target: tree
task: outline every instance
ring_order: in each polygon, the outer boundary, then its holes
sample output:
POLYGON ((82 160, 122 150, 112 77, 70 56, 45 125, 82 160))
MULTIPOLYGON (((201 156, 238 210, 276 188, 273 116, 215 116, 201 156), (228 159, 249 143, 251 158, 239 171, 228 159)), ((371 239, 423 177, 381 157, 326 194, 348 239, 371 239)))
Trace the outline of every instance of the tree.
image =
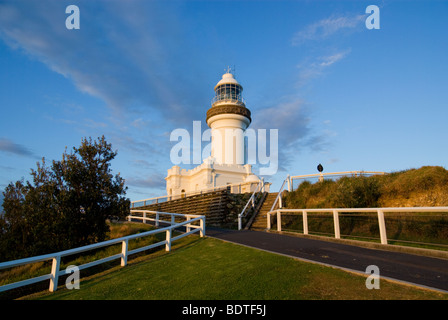
POLYGON ((125 182, 118 174, 114 176, 110 167, 110 162, 115 158, 117 154, 103 136, 95 141, 84 138, 79 148, 74 148, 71 153, 64 152, 61 161, 53 161, 51 167, 47 167, 44 159, 37 166, 37 170, 31 170, 32 182, 17 181, 15 184, 11 183, 5 189, 3 206, 5 214, 0 223, 0 260, 6 260, 63 250, 105 240, 109 229, 106 220, 108 216, 118 216, 123 218, 129 213, 130 203, 129 199, 125 198, 126 191, 125 182))

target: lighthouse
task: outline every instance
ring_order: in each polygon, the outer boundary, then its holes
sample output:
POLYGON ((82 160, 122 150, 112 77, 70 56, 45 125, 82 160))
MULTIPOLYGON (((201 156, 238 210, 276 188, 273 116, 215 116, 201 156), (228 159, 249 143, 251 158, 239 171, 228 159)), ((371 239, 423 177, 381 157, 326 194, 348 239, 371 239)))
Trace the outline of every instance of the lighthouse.
MULTIPOLYGON (((242 95, 243 88, 229 68, 214 87, 214 96, 211 101, 211 105, 206 112, 206 121, 211 130, 211 154, 198 166, 189 170, 183 169, 176 165, 170 168, 165 179, 167 195, 172 199, 186 195, 214 190, 218 188, 228 187, 234 193, 240 193, 253 192, 262 180, 252 172, 252 165, 246 163, 245 146, 245 131, 249 126, 252 120, 250 111, 247 107, 242 95)), ((265 191, 269 191, 270 183, 263 183, 265 191)))
POLYGON ((246 106, 242 94, 243 88, 228 69, 214 88, 215 95, 212 101, 212 106, 207 112, 206 120, 207 124, 211 129, 212 134, 211 156, 218 164, 237 165, 245 164, 245 145, 244 132, 248 127, 251 122, 251 112, 246 106))

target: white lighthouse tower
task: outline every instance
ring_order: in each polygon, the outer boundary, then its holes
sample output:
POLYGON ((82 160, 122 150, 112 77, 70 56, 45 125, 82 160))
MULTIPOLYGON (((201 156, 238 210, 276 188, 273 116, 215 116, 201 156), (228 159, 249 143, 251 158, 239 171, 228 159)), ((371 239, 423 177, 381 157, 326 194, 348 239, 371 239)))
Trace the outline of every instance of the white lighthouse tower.
MULTIPOLYGON (((168 174, 166 178, 166 188, 168 196, 176 197, 193 193, 213 190, 222 187, 230 186, 232 192, 237 193, 253 192, 261 180, 253 173, 251 165, 245 163, 245 144, 244 133, 251 122, 251 114, 242 97, 243 88, 235 78, 230 69, 221 78, 214 88, 215 95, 212 101, 212 106, 207 110, 206 121, 211 130, 212 135, 211 150, 211 156, 203 161, 204 162, 191 170, 181 169, 178 165, 168 169, 168 174)), ((270 183, 265 183, 264 188, 268 192, 270 183)))
POLYGON ((211 155, 217 164, 237 165, 241 165, 245 164, 245 144, 244 133, 251 121, 251 113, 246 107, 242 95, 243 88, 234 77, 229 68, 214 88, 215 92, 215 96, 212 101, 212 106, 207 112, 206 122, 212 130, 212 138, 211 155))

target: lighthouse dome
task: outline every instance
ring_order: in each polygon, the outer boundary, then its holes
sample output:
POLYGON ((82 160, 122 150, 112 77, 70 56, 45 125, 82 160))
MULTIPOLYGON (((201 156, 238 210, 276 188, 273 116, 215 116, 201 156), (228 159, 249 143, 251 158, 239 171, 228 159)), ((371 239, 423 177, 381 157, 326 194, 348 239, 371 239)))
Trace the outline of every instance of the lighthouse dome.
POLYGON ((223 74, 222 78, 216 85, 214 89, 216 90, 217 87, 224 84, 231 84, 238 85, 241 89, 242 91, 242 87, 234 77, 232 73, 228 72, 224 74, 223 74))

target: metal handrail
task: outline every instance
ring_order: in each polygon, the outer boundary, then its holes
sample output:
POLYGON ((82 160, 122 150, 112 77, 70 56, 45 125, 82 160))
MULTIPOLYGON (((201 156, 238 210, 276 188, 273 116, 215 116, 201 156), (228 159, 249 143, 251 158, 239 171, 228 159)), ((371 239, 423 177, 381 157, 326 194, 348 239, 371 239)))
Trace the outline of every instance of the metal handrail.
POLYGON ((280 208, 282 207, 281 200, 281 194, 285 185, 285 184, 288 180, 289 182, 290 176, 288 175, 283 182, 283 183, 274 202, 270 210, 270 211, 274 211, 274 209, 276 205, 280 198, 280 208))
POLYGON ((346 171, 344 172, 339 172, 323 173, 313 174, 303 175, 291 176, 290 179, 304 178, 309 177, 331 176, 336 175, 334 176, 345 175, 349 175, 347 174, 355 175, 355 176, 359 174, 361 176, 365 174, 370 174, 374 175, 379 174, 384 175, 385 173, 386 172, 368 171, 346 171))
POLYGON ((383 175, 387 173, 385 172, 369 171, 346 171, 342 172, 336 172, 324 173, 310 174, 304 175, 290 176, 290 180, 288 186, 288 191, 292 191, 293 189, 293 180, 296 179, 316 178, 323 179, 325 175, 326 176, 332 177, 337 176, 347 176, 349 175, 354 176, 377 175, 383 175))
POLYGON ((386 172, 368 171, 344 171, 346 172, 341 172, 323 173, 303 175, 291 176, 289 175, 285 178, 272 207, 270 211, 274 211, 275 205, 276 207, 277 202, 279 202, 279 207, 282 208, 282 204, 281 195, 282 192, 286 183, 287 181, 288 183, 288 191, 292 191, 293 189, 293 181, 294 179, 314 177, 333 176, 342 176, 352 174, 350 175, 355 175, 355 176, 359 174, 360 176, 368 174, 369 175, 384 175, 385 173, 386 172))
POLYGON ((254 203, 255 195, 260 192, 264 189, 264 178, 262 178, 259 182, 256 188, 247 202, 245 206, 241 212, 238 216, 238 230, 241 230, 242 228, 242 218, 244 218, 247 214, 246 210, 250 202, 251 204, 252 202, 252 209, 255 205, 255 201, 254 203))

